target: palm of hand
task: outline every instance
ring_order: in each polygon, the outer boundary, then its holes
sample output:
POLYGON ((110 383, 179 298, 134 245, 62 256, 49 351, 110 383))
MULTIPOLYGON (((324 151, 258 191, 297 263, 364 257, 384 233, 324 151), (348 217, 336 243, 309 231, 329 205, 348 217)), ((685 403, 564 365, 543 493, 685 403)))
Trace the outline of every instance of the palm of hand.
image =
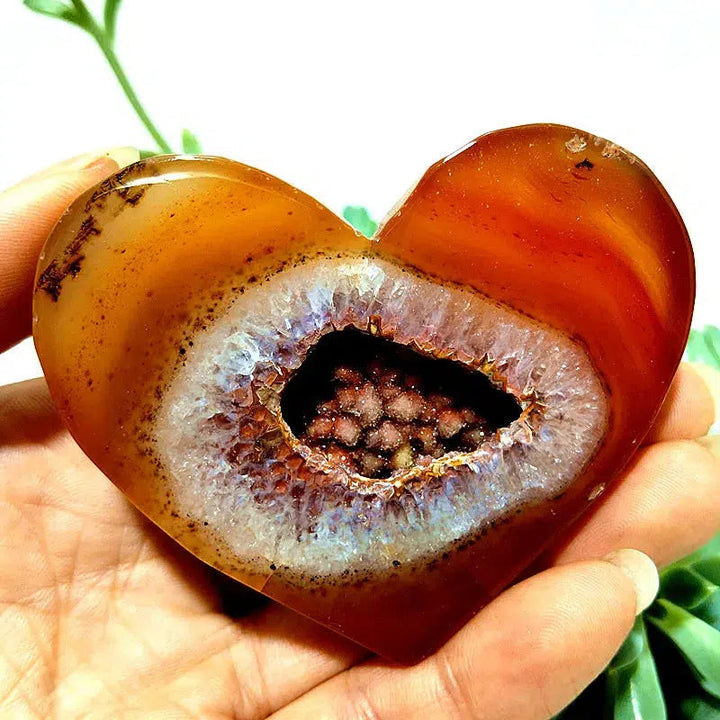
MULTIPOLYGON (((4 662, 17 679, 8 708, 22 708, 37 717, 59 716, 148 717, 173 709, 172 717, 263 717, 293 697, 293 687, 312 686, 326 673, 362 654, 357 647, 275 605, 237 622, 223 612, 222 601, 205 568, 145 520, 84 456, 43 401, 43 388, 37 382, 34 407, 4 408, 0 433, 2 441, 0 481, 2 496, 0 522, 6 531, 0 562, 0 585, 3 589, 4 662)), ((248 605, 258 605, 252 593, 247 594, 248 605)))

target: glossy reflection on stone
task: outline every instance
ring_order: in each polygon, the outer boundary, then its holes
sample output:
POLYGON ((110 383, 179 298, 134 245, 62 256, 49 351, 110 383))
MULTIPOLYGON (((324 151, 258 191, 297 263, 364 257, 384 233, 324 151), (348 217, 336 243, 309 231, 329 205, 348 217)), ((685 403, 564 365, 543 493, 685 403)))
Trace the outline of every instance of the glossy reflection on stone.
POLYGON ((51 236, 40 261, 35 300, 35 341, 54 399, 79 445, 140 509, 197 556, 232 576, 390 658, 410 663, 427 655, 509 582, 598 495, 592 490, 618 473, 650 425, 683 350, 693 299, 692 256, 682 222, 662 187, 642 163, 612 144, 568 128, 541 124, 491 133, 432 168, 371 242, 315 201, 267 174, 218 158, 160 158, 136 164, 75 202, 51 236))

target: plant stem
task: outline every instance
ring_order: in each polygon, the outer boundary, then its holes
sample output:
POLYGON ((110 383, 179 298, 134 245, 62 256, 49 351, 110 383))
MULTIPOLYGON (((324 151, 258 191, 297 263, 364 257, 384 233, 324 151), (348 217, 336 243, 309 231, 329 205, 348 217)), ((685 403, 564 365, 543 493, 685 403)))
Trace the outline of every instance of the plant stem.
POLYGON ((80 24, 93 36, 110 66, 124 93, 140 119, 157 144, 160 150, 165 153, 173 153, 172 148, 154 124, 138 98, 114 50, 112 43, 104 29, 100 26, 84 4, 83 0, 72 0, 74 6, 80 17, 80 24))
POLYGON ((98 43, 125 94, 138 116, 161 150, 166 153, 172 153, 172 149, 169 144, 153 123, 139 100, 126 75, 113 49, 101 37, 95 37, 98 43))

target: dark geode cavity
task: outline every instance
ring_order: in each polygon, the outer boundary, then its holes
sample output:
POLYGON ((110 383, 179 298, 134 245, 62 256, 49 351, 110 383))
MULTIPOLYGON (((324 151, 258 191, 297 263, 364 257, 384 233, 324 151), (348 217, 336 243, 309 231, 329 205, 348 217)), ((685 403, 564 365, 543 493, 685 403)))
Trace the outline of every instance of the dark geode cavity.
POLYGON ((323 335, 287 384, 281 396, 282 415, 297 438, 311 447, 318 447, 351 471, 370 478, 387 478, 395 471, 438 458, 450 452, 472 452, 499 429, 518 419, 522 410, 516 399, 493 383, 486 374, 455 361, 435 358, 386 338, 351 328, 323 335))

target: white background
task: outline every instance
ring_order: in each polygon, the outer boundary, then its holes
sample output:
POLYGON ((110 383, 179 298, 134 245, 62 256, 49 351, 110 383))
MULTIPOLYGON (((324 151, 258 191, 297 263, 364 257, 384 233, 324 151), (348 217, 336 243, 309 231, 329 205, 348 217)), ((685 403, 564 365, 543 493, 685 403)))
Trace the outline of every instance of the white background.
MULTIPOLYGON (((547 120, 572 125, 616 141, 644 159, 664 183, 683 215, 694 242, 698 264, 698 299, 694 325, 720 324, 720 253, 718 246, 720 172, 718 87, 720 70, 720 3, 715 0, 644 0, 488 2, 378 0, 344 1, 124 0, 119 22, 118 49, 127 71, 158 126, 176 144, 183 126, 197 133, 208 153, 227 155, 270 172, 300 187, 339 213, 345 204, 364 204, 379 218, 431 163, 487 130, 517 124, 547 120)), ((71 25, 31 13, 17 0, 2 0, 0 11, 0 187, 5 187, 52 161, 97 148, 130 144, 153 147, 90 38, 71 25)), ((0 359, 0 384, 40 373, 31 345, 27 341, 0 359)))

